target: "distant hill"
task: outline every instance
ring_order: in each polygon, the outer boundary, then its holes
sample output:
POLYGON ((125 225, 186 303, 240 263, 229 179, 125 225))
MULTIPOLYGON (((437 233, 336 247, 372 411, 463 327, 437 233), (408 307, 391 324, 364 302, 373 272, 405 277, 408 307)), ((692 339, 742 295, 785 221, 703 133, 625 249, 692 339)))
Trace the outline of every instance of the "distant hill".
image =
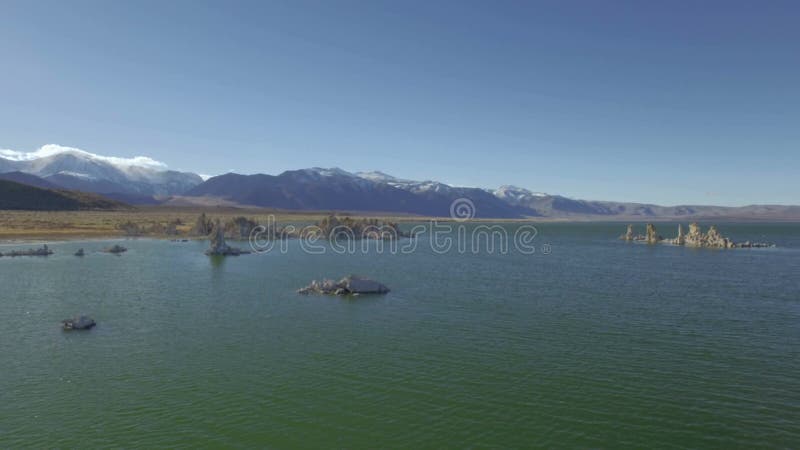
MULTIPOLYGON (((428 189, 420 191, 407 190, 388 183, 357 176, 339 169, 313 169, 288 171, 276 176, 266 175, 241 175, 231 173, 212 178, 187 192, 185 196, 206 197, 216 197, 240 204, 284 209, 315 210, 364 211, 412 214, 432 216, 449 216, 451 204, 457 199, 466 198, 481 206, 475 217, 523 218, 523 212, 497 198, 490 193, 478 188, 455 188, 441 184, 441 189, 428 189)), ((526 215, 537 215, 534 211, 526 215)))
POLYGON ((0 179, 0 210, 45 210, 49 211, 66 210, 100 210, 123 209, 130 208, 126 204, 105 198, 99 195, 73 191, 45 189, 26 184, 0 179))
POLYGON ((512 186, 502 186, 497 189, 487 189, 451 186, 437 181, 418 181, 399 179, 381 172, 352 173, 339 169, 312 168, 285 172, 279 175, 242 175, 231 173, 211 178, 180 196, 180 202, 188 204, 214 201, 234 204, 286 209, 351 211, 397 213, 444 217, 451 216, 451 207, 458 199, 462 205, 468 200, 470 216, 477 218, 545 218, 575 220, 698 220, 704 219, 757 220, 800 220, 800 207, 779 205, 755 205, 739 207, 725 207, 702 205, 663 206, 651 204, 573 199, 562 196, 535 192, 512 186))
POLYGON ((13 171, 15 172, 0 173, 0 180, 12 181, 15 182, 45 189, 59 189, 59 186, 46 180, 36 176, 18 171, 13 171))
POLYGON ((167 170, 167 165, 145 156, 126 158, 93 154, 79 149, 46 144, 34 152, 27 153, 0 149, 0 178, 44 189, 89 192, 102 195, 104 200, 133 205, 205 205, 250 206, 292 210, 304 210, 404 214, 444 217, 451 216, 451 208, 458 200, 459 212, 477 218, 501 218, 505 219, 546 218, 557 220, 606 220, 610 221, 665 220, 747 220, 760 221, 777 220, 800 221, 800 206, 778 205, 754 205, 738 207, 725 207, 706 205, 663 206, 654 204, 575 199, 507 185, 494 189, 454 186, 434 180, 418 181, 398 178, 380 171, 352 173, 338 168, 313 168, 286 171, 278 175, 255 174, 245 175, 230 173, 206 179, 194 173, 167 170))

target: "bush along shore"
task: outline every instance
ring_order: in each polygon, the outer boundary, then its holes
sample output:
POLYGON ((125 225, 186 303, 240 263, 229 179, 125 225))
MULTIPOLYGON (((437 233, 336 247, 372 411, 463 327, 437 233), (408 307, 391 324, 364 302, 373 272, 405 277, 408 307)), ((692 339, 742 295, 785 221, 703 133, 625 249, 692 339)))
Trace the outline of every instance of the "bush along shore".
POLYGON ((689 224, 689 232, 684 234, 682 224, 678 225, 677 237, 668 239, 658 234, 654 224, 648 223, 646 226, 646 234, 634 234, 633 225, 628 225, 626 233, 619 237, 620 239, 632 242, 642 242, 650 244, 657 244, 661 243, 675 245, 691 247, 708 248, 723 248, 727 249, 738 248, 756 248, 775 247, 775 244, 769 243, 748 241, 737 243, 727 237, 722 236, 713 224, 706 233, 703 233, 701 227, 696 223, 689 224))

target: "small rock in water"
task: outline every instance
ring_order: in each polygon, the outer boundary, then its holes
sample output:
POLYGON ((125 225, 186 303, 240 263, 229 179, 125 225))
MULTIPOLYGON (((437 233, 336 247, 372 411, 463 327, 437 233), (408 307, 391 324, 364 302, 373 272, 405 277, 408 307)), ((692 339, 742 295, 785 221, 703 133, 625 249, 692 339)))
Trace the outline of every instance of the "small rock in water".
POLYGON ((73 255, 80 257, 84 256, 85 255, 84 250, 85 249, 81 248, 73 255))
POLYGON ((309 286, 299 289, 297 292, 301 294, 308 294, 312 293, 341 296, 348 295, 371 294, 384 294, 390 291, 388 287, 376 281, 354 275, 351 275, 342 279, 338 282, 331 280, 325 279, 321 281, 313 280, 309 286))
POLYGON ((88 330, 92 328, 96 325, 95 321, 89 317, 84 315, 62 321, 63 329, 68 331, 71 330, 88 330))
POLYGON ((114 254, 119 254, 123 253, 127 251, 127 248, 124 247, 119 245, 114 245, 114 246, 104 249, 104 252, 114 254))

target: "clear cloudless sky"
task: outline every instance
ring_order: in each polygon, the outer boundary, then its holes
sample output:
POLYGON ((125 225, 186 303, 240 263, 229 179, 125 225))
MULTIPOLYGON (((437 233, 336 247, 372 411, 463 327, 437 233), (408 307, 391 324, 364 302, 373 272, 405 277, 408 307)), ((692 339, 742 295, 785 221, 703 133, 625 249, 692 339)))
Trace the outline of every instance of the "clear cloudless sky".
POLYGON ((491 187, 508 184, 585 199, 732 205, 759 203, 800 204, 800 2, 796 1, 405 1, 105 1, 0 1, 0 148, 30 151, 50 142, 111 156, 150 156, 175 168, 213 175, 227 172, 276 174, 288 169, 337 166, 350 171, 379 170, 405 178, 439 180, 457 185, 491 187))

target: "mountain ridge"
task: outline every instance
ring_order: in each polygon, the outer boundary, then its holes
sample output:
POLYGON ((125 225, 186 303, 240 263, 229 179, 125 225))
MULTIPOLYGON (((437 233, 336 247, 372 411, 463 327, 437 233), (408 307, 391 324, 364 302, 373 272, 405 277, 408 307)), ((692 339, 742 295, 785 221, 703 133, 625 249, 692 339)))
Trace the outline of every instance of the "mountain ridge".
POLYGON ((534 191, 511 185, 503 185, 497 188, 459 187, 433 180, 418 181, 396 177, 383 171, 349 172, 337 167, 327 168, 317 167, 285 171, 277 175, 260 174, 246 175, 229 173, 207 178, 193 173, 169 170, 166 165, 148 157, 123 158, 102 156, 69 147, 47 145, 34 152, 24 153, 0 149, 0 172, 14 173, 11 180, 25 182, 24 177, 38 177, 39 181, 29 178, 26 184, 100 194, 126 203, 148 205, 175 202, 181 204, 191 203, 195 199, 200 204, 208 204, 210 199, 218 199, 228 205, 243 205, 283 209, 379 212, 436 216, 449 216, 451 204, 462 199, 475 207, 469 212, 476 218, 493 218, 516 219, 533 217, 563 219, 593 218, 598 219, 627 217, 654 219, 679 219, 704 216, 791 217, 800 219, 800 208, 792 205, 751 205, 736 207, 705 205, 684 205, 666 206, 644 203, 573 199, 565 196, 534 191))
POLYGON ((47 189, 4 179, 0 179, 0 210, 37 210, 48 211, 71 210, 106 210, 129 209, 129 205, 105 198, 97 194, 63 190, 47 189))
POLYGON ((166 165, 147 157, 121 158, 101 156, 78 149, 49 144, 34 152, 26 153, 4 150, 0 151, 0 172, 21 172, 37 176, 64 189, 105 194, 121 194, 147 196, 169 195, 180 194, 204 181, 199 175, 189 172, 180 172, 167 169, 166 165))

